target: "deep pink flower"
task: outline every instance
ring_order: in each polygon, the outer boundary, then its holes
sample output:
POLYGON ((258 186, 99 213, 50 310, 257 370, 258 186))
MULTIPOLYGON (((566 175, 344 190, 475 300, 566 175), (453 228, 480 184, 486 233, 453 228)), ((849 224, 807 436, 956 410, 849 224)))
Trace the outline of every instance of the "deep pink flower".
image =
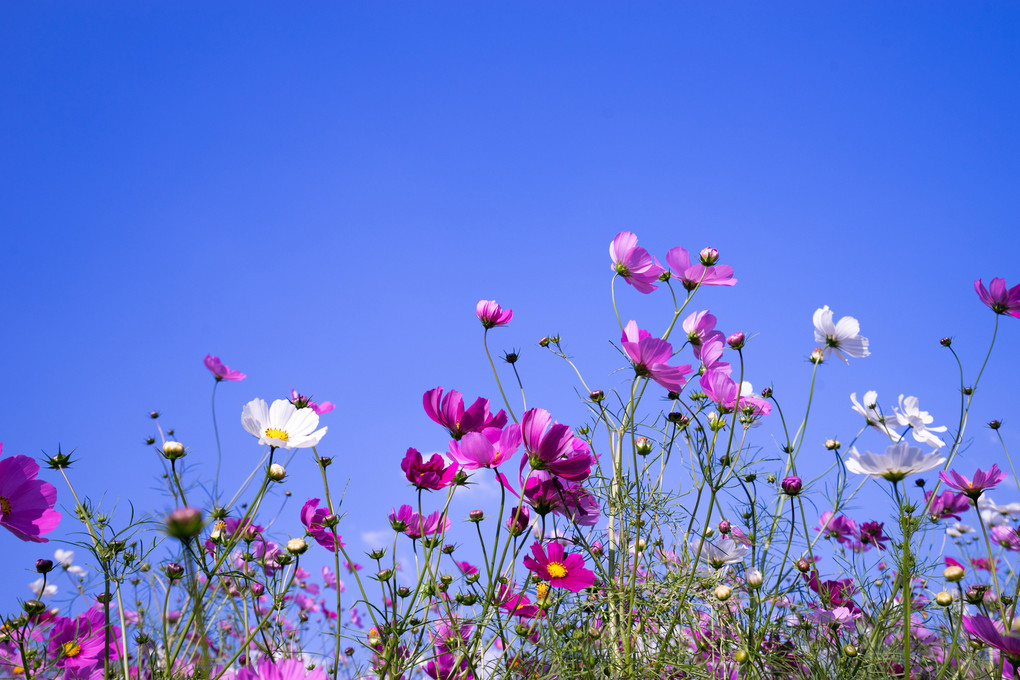
POLYGON ((500 607, 507 611, 509 614, 519 616, 523 618, 534 618, 540 615, 541 611, 537 606, 533 605, 528 597, 522 593, 514 593, 512 585, 500 583, 498 591, 497 599, 500 603, 500 607))
MULTIPOLYGON (((47 652, 50 658, 54 659, 57 667, 76 674, 81 673, 87 677, 89 672, 102 667, 105 647, 105 624, 103 611, 97 607, 92 607, 74 619, 59 619, 52 629, 47 646, 47 652)), ((119 658, 117 654, 117 642, 120 636, 120 629, 113 625, 109 650, 111 659, 119 658)))
POLYGON ((447 464, 446 458, 437 453, 432 455, 428 461, 424 461, 422 455, 415 448, 409 448, 401 464, 401 468, 410 482, 419 489, 439 490, 448 486, 453 483, 459 469, 456 463, 447 464))
MULTIPOLYGON (((54 485, 38 479, 39 466, 31 457, 19 455, 0 460, 0 524, 21 540, 35 542, 48 542, 40 535, 52 531, 60 522, 61 514, 54 509, 57 494, 54 485)), ((0 455, 2 455, 2 443, 0 443, 0 455)))
POLYGON ((435 511, 422 519, 417 513, 413 513, 406 529, 403 533, 410 538, 415 539, 440 533, 444 533, 450 528, 450 521, 448 517, 440 511, 435 511))
POLYGON ((948 518, 954 519, 959 521, 963 518, 959 515, 970 508, 970 502, 966 496, 948 490, 937 496, 931 498, 933 492, 925 492, 925 499, 928 504, 928 513, 931 520, 935 522, 948 518))
POLYGON ((256 663, 240 668, 234 676, 232 680, 326 680, 327 675, 320 665, 309 672, 301 659, 287 658, 277 660, 267 657, 262 657, 256 663))
POLYGON ((528 479, 524 491, 525 500, 541 515, 551 512, 561 515, 580 526, 593 526, 599 521, 600 513, 597 501, 581 484, 574 482, 566 482, 543 471, 534 471, 528 479))
MULTIPOLYGON (((733 286, 737 281, 733 276, 733 268, 727 265, 707 266, 703 264, 692 264, 688 253, 683 247, 674 247, 667 252, 666 260, 671 269, 673 276, 680 279, 684 288, 689 291, 693 290, 701 285, 733 286)), ((702 258, 705 259, 705 251, 702 251, 702 258)))
POLYGON ((464 434, 460 441, 452 440, 449 446, 449 454, 451 458, 461 464, 464 469, 474 470, 485 467, 492 468, 499 466, 516 453, 522 442, 520 426, 515 422, 503 428, 488 428, 480 432, 471 432, 464 434))
POLYGON ((525 465, 530 463, 532 470, 545 470, 564 479, 579 481, 586 479, 590 474, 592 457, 586 443, 576 437, 570 427, 553 421, 549 412, 543 409, 534 408, 528 410, 522 417, 520 430, 526 453, 521 462, 521 480, 525 465))
POLYGON ((610 246, 609 250, 612 261, 611 269, 623 278, 640 292, 649 293, 657 289, 655 283, 664 269, 649 254, 645 249, 637 246, 637 236, 630 232, 625 231, 619 233, 614 239, 610 246))
POLYGON ((334 537, 333 530, 323 525, 332 519, 327 508, 318 508, 320 498, 307 499, 300 513, 301 522, 306 526, 307 533, 314 538, 318 544, 332 552, 337 552, 340 546, 345 546, 342 540, 338 542, 339 536, 334 537))
POLYGON ((996 277, 992 279, 989 289, 985 288, 981 279, 974 282, 975 290, 984 304, 998 314, 1006 314, 1020 318, 1020 284, 1007 290, 1004 279, 996 277))
POLYGON ((818 571, 813 570, 802 576, 811 590, 818 594, 823 603, 828 607, 849 606, 856 608, 851 599, 855 591, 855 587, 852 579, 832 580, 821 582, 818 577, 818 571))
POLYGON ((886 550, 886 544, 890 539, 884 533, 884 523, 872 521, 861 524, 858 539, 862 547, 861 552, 866 551, 868 547, 874 546, 881 550, 886 550))
POLYGON ((485 300, 481 300, 477 303, 476 310, 476 314, 483 326, 487 329, 506 325, 513 318, 513 313, 511 309, 504 310, 496 301, 485 300))
POLYGON ((531 547, 533 557, 525 556, 523 560, 524 566, 540 578, 548 582, 551 587, 564 588, 574 593, 594 584, 595 578, 594 572, 584 568, 584 560, 580 555, 572 554, 564 554, 563 546, 556 542, 552 542, 547 545, 547 550, 544 550, 540 542, 535 542, 531 547))
POLYGON ((635 321, 631 320, 624 329, 621 341, 624 351, 632 362, 636 375, 643 377, 649 377, 668 390, 674 392, 680 392, 686 384, 686 376, 693 371, 691 365, 671 366, 667 365, 673 354, 672 345, 667 341, 653 337, 647 330, 639 330, 635 321))
POLYGON ((319 404, 311 400, 311 398, 300 394, 292 388, 290 402, 298 409, 305 408, 309 408, 319 416, 332 411, 336 406, 332 403, 327 401, 319 404))
POLYGON ((977 469, 972 480, 954 471, 940 471, 939 478, 949 486, 976 501, 983 491, 997 485, 1005 479, 1006 474, 994 464, 988 472, 977 469))
POLYGON ((1006 655, 1014 667, 1020 666, 1020 635, 1014 634, 1005 634, 999 629, 1000 624, 984 616, 964 616, 962 620, 964 629, 967 633, 988 645, 999 650, 1006 655))
POLYGON ((489 400, 480 397, 465 411, 462 394, 455 390, 451 390, 443 397, 443 386, 425 392, 423 402, 426 413, 433 420, 447 429, 452 437, 458 440, 467 432, 480 432, 488 428, 502 428, 507 422, 507 416, 501 409, 494 417, 489 413, 489 400))
POLYGON ((220 381, 224 380, 231 381, 239 381, 246 378, 246 374, 236 370, 230 369, 230 367, 223 364, 218 357, 207 354, 204 360, 204 363, 208 370, 214 374, 216 381, 220 381))

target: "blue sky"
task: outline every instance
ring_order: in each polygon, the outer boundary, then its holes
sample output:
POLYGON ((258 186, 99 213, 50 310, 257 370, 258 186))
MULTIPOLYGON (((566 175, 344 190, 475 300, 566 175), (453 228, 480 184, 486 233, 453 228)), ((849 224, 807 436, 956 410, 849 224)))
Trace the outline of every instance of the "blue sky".
MULTIPOLYGON (((937 339, 952 334, 973 376, 994 320, 972 292, 974 278, 1020 283, 1016 218, 1020 210, 1020 10, 998 3, 815 4, 605 3, 311 3, 295 9, 262 3, 144 5, 112 2, 97 6, 8 4, 0 26, 0 218, 6 259, 0 278, 7 296, 0 430, 6 456, 78 448, 73 477, 80 491, 105 504, 162 510, 158 459, 144 444, 156 408, 207 471, 214 454, 205 353, 213 353, 250 376, 218 391, 219 423, 231 477, 259 458, 256 444, 240 427, 240 408, 248 399, 284 397, 292 387, 336 404, 321 451, 336 458, 335 484, 349 479, 345 536, 357 550, 361 534, 385 528, 384 513, 412 497, 398 468, 406 447, 443 451, 447 440, 421 411, 421 393, 437 385, 497 399, 473 309, 481 297, 515 309, 512 327, 493 332, 495 352, 518 347, 530 401, 564 422, 581 421, 570 370, 535 346, 540 337, 557 331, 594 383, 611 389, 623 383, 609 292, 608 244, 618 231, 631 229, 660 260, 671 246, 717 247, 740 281, 734 289, 706 291, 693 306, 715 312, 723 330, 748 332, 748 375, 756 387, 772 384, 790 414, 803 410, 813 345, 811 315, 822 304, 859 319, 874 355, 850 365, 823 365, 809 443, 857 432, 847 395, 875 388, 887 408, 900 392, 917 395, 942 425, 956 422, 955 367, 937 339)), ((996 416, 1010 424, 1020 322, 1004 318, 984 390, 976 399, 967 466, 1003 461, 981 424, 996 416)), ((4 533, 3 608, 25 592, 31 562, 60 546, 25 545, 4 533)), ((669 300, 620 288, 621 313, 652 329, 665 325, 669 300)), ((297 457, 288 487, 294 494, 278 525, 294 529, 300 500, 320 493, 310 461, 297 457)), ((71 536, 70 520, 53 537, 71 536)))

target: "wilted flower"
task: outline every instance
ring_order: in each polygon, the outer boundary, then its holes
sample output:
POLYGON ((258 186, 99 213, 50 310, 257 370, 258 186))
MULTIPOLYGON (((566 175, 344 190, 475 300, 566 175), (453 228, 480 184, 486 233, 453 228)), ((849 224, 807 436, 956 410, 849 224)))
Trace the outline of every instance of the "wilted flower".
POLYGON ((284 449, 315 447, 327 431, 326 427, 315 430, 319 422, 319 415, 307 408, 298 409, 287 399, 277 399, 270 408, 263 399, 257 398, 245 404, 242 413, 242 424, 245 430, 259 439, 259 444, 284 449))
POLYGON ((815 330, 815 342, 824 343, 823 353, 826 358, 832 353, 847 364, 846 355, 857 358, 862 358, 869 355, 868 340, 859 334, 860 330, 858 321, 854 318, 849 316, 841 318, 838 323, 833 323, 833 314, 827 305, 815 311, 813 319, 815 330))

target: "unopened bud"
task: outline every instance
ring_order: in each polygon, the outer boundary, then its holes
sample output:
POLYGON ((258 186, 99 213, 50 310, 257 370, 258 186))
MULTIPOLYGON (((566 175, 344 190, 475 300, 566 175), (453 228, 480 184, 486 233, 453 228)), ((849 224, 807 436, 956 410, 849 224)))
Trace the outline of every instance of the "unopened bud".
POLYGON ((749 655, 746 650, 740 649, 742 650, 737 650, 734 654, 734 659, 737 663, 742 664, 746 663, 749 659, 749 655))
POLYGON ((952 343, 952 339, 949 337, 942 337, 939 342, 942 346, 946 347, 950 347, 952 343))
POLYGON ((307 551, 308 546, 305 540, 299 537, 288 540, 286 547, 288 552, 294 555, 300 555, 307 551))
POLYGON ((943 607, 947 607, 951 605, 953 600, 952 596, 949 592, 945 591, 938 592, 935 597, 935 600, 938 605, 943 607))
POLYGON ((33 599, 25 601, 22 605, 25 612, 30 615, 34 615, 42 613, 46 608, 45 604, 39 600, 33 599))
POLYGON ((539 342, 538 341, 539 346, 543 347, 544 348, 549 346, 550 342, 550 338, 548 336, 541 338, 539 342))
POLYGON ((720 534, 724 535, 728 535, 730 531, 731 527, 730 522, 726 521, 727 520, 723 520, 719 522, 718 527, 720 534))
POLYGON ((589 396, 590 400, 594 403, 599 403, 604 400, 605 396, 604 392, 601 390, 595 390, 590 392, 589 396))
POLYGON ((946 568, 943 573, 944 578, 949 582, 954 583, 958 582, 964 578, 965 574, 965 570, 959 566, 953 565, 946 568))
POLYGON ((50 572, 53 568, 53 562, 48 559, 38 559, 36 562, 36 570, 38 573, 45 574, 50 572))
POLYGON ((796 565, 797 569, 802 573, 806 573, 810 570, 811 566, 810 562, 803 558, 797 560, 796 565))
POLYGON ((164 573, 170 581, 178 580, 183 577, 185 571, 183 566, 177 563, 172 562, 165 565, 163 568, 164 573))
POLYGON ((484 519, 484 511, 480 509, 476 509, 471 511, 470 510, 468 517, 470 521, 475 523, 480 522, 484 519))
POLYGON ((149 438, 146 438, 145 443, 148 445, 154 445, 155 441, 155 438, 151 437, 147 437, 149 438))
POLYGON ((699 254, 701 264, 708 266, 714 265, 718 260, 719 254, 717 249, 709 247, 705 247, 699 254))
POLYGON ((160 415, 159 412, 154 410, 149 413, 150 418, 154 419, 158 419, 160 415))
POLYGON ((286 472, 285 467, 277 463, 274 463, 268 467, 268 475, 271 480, 278 482, 282 482, 286 476, 286 472))
POLYGON ((741 349, 745 343, 745 334, 739 331, 732 334, 727 337, 727 344, 734 349, 741 349))
POLYGON ((766 399, 771 398, 773 394, 773 387, 765 387, 760 392, 761 396, 766 399))
POLYGON ((652 443, 647 437, 642 436, 637 438, 635 445, 637 455, 645 456, 650 454, 653 448, 652 443))
POLYGON ((827 439, 824 445, 826 449, 834 451, 840 448, 841 444, 838 440, 834 439, 827 439))
POLYGON ((800 494, 802 487, 802 480, 796 476, 788 476, 781 483, 781 487, 784 492, 785 493, 790 496, 796 496, 800 494))
POLYGON ((847 644, 843 649, 843 654, 849 658, 855 658, 858 654, 858 650, 855 646, 851 644, 847 644))
POLYGON ((184 456, 186 452, 183 444, 176 441, 169 440, 163 443, 162 449, 164 457, 169 460, 175 460, 184 456))
POLYGON ((200 509, 191 507, 177 508, 169 514, 166 521, 168 533, 172 536, 181 540, 186 541, 198 535, 202 529, 202 513, 200 509))
POLYGON ((819 364, 823 362, 824 356, 823 350, 820 348, 815 348, 811 353, 809 357, 809 361, 814 364, 819 364))
POLYGON ((1001 421, 997 420, 993 420, 988 423, 988 427, 994 430, 998 430, 1001 426, 1001 421))
POLYGON ((748 586, 753 589, 759 589, 763 584, 763 575, 761 571, 756 568, 752 568, 746 572, 745 579, 748 586))
POLYGON ((724 602, 730 598, 732 594, 732 589, 725 585, 718 585, 714 590, 713 594, 719 601, 724 602))
POLYGON ((381 569, 377 574, 377 579, 384 582, 389 580, 393 575, 393 571, 390 569, 381 569))
POLYGON ((323 468, 325 468, 332 464, 332 457, 319 457, 319 465, 323 468))

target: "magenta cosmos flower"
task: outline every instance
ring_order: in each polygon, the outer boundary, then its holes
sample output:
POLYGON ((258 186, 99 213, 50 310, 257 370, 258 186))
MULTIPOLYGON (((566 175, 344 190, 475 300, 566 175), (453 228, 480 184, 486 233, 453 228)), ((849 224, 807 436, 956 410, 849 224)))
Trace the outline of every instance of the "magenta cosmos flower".
POLYGON ((236 370, 231 369, 230 367, 223 364, 218 357, 207 354, 204 360, 204 363, 208 370, 213 373, 217 382, 222 380, 233 381, 239 381, 246 378, 246 374, 236 370))
POLYGON ((235 673, 228 672, 224 677, 234 680, 326 680, 327 676, 320 666, 308 672, 303 660, 293 658, 274 660, 263 656, 257 663, 241 668, 235 673))
POLYGON ((622 346, 633 365, 636 375, 651 378, 669 391, 680 392, 686 384, 686 375, 694 371, 690 365, 670 366, 666 363, 673 355, 672 345, 667 341, 653 337, 647 330, 639 330, 635 321, 631 320, 624 329, 621 339, 622 346))
POLYGON ((477 303, 476 310, 476 314, 483 326, 487 329, 505 325, 513 318, 513 313, 511 309, 504 310, 496 301, 485 300, 481 300, 477 303))
POLYGON ((541 579, 549 582, 550 587, 564 588, 573 592, 577 592, 594 584, 595 574, 591 571, 584 568, 584 561, 581 556, 574 554, 564 554, 563 546, 556 542, 549 543, 545 551, 539 541, 532 545, 532 557, 524 556, 523 565, 541 579))
POLYGON ((1020 665, 1020 635, 1010 634, 1004 634, 1000 629, 999 624, 984 616, 977 616, 971 617, 963 616, 963 626, 967 633, 988 645, 1001 651, 1015 668, 1020 665))
POLYGON ((454 439, 458 440, 467 432, 480 432, 487 428, 501 428, 507 423, 507 417, 504 411, 500 411, 494 416, 490 414, 489 400, 479 397, 469 408, 465 409, 462 395, 459 391, 451 390, 443 397, 443 387, 440 386, 426 392, 423 396, 424 409, 432 420, 446 428, 454 439))
MULTIPOLYGON (((40 535, 52 531, 60 522, 61 514, 54 509, 57 494, 54 485, 38 479, 39 465, 29 457, 19 455, 0 460, 0 524, 23 541, 40 542, 48 542, 40 535)), ((0 455, 2 455, 2 443, 0 443, 0 455)))
POLYGON ((666 260, 670 267, 673 276, 681 280, 683 287, 690 292, 701 285, 733 286, 737 281, 733 276, 733 268, 727 265, 707 266, 700 263, 692 265, 688 252, 683 247, 674 247, 667 252, 666 260))
POLYGON ((645 249, 637 246, 637 236, 630 232, 625 231, 619 233, 610 245, 609 251, 612 261, 611 269, 623 278, 640 292, 649 293, 658 288, 654 284, 664 270, 649 254, 645 249))
POLYGON ((532 408, 524 414, 521 421, 521 432, 526 454, 521 463, 522 480, 524 467, 529 462, 533 470, 544 470, 568 480, 581 481, 589 477, 592 460, 589 448, 585 442, 575 437, 570 427, 553 421, 548 411, 538 408, 532 408))
POLYGON ((325 523, 332 521, 328 508, 318 508, 321 499, 313 498, 307 500, 302 509, 300 515, 301 520, 310 536, 315 539, 318 544, 332 552, 337 552, 340 546, 345 545, 342 541, 338 541, 339 536, 334 537, 332 529, 326 527, 325 523))
POLYGON ((998 314, 1005 314, 1020 318, 1020 284, 1007 290, 1004 279, 996 277, 992 279, 988 290, 981 279, 974 282, 975 290, 984 304, 998 314))
POLYGON ((448 464, 444 457, 437 453, 432 455, 428 461, 424 460, 420 452, 413 448, 409 448, 401 464, 401 468, 404 472, 407 479, 420 490, 426 489, 433 490, 438 490, 446 487, 453 483, 460 466, 455 463, 448 464))
POLYGON ((973 479, 969 479, 955 471, 941 471, 939 475, 940 479, 952 488, 976 501, 983 491, 997 485, 1005 479, 1006 474, 999 469, 995 463, 987 473, 979 469, 974 474, 973 479))
POLYGON ((520 426, 514 422, 502 429, 489 427, 481 432, 470 432, 465 434, 459 442, 455 440, 451 441, 449 447, 449 455, 465 469, 473 470, 485 467, 492 468, 497 467, 516 453, 522 442, 520 426))

